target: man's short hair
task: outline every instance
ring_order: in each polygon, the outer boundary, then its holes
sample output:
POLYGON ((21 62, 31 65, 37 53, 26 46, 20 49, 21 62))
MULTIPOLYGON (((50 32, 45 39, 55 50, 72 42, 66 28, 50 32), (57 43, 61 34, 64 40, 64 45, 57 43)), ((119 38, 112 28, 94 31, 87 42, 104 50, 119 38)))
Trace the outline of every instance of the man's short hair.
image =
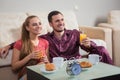
POLYGON ((61 12, 57 11, 51 11, 48 15, 48 21, 51 22, 52 22, 52 16, 60 14, 63 15, 61 12))

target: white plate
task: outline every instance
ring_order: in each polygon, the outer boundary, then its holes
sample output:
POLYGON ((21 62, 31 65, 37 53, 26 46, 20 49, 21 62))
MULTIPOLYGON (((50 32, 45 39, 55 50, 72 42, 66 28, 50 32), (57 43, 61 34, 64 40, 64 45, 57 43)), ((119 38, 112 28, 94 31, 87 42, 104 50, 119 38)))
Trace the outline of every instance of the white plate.
POLYGON ((87 68, 82 68, 82 70, 87 70, 91 68, 91 67, 87 68))
POLYGON ((46 73, 53 73, 57 71, 57 69, 56 69, 52 71, 46 71, 45 67, 41 67, 40 70, 41 72, 46 73))

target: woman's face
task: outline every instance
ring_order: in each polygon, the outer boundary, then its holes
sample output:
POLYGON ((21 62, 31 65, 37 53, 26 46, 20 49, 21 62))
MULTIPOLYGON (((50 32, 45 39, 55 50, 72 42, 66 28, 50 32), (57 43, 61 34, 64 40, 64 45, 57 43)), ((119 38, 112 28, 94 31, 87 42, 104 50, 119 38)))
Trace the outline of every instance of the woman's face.
POLYGON ((35 18, 30 19, 29 24, 26 28, 30 33, 30 34, 34 34, 37 35, 41 33, 42 29, 42 25, 40 19, 37 17, 33 17, 35 18))

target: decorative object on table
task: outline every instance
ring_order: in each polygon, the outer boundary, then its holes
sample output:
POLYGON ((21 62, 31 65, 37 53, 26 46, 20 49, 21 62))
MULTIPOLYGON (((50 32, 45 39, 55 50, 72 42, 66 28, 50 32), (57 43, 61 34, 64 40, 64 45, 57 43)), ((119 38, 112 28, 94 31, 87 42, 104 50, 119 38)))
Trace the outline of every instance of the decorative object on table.
POLYGON ((73 76, 80 74, 80 73, 82 70, 81 66, 80 66, 78 61, 74 58, 73 59, 75 60, 68 60, 67 63, 66 71, 68 75, 73 76))

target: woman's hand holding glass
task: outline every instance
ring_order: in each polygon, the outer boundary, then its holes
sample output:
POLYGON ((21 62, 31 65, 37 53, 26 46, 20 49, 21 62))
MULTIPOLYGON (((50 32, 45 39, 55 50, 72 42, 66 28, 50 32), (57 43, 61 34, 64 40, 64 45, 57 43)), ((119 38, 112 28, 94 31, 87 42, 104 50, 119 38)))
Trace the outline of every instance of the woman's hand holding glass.
POLYGON ((43 51, 35 51, 31 53, 31 59, 35 59, 40 63, 45 63, 49 62, 47 58, 47 56, 46 56, 41 52, 43 51))
POLYGON ((40 59, 40 51, 34 51, 30 54, 31 58, 32 59, 40 59))

